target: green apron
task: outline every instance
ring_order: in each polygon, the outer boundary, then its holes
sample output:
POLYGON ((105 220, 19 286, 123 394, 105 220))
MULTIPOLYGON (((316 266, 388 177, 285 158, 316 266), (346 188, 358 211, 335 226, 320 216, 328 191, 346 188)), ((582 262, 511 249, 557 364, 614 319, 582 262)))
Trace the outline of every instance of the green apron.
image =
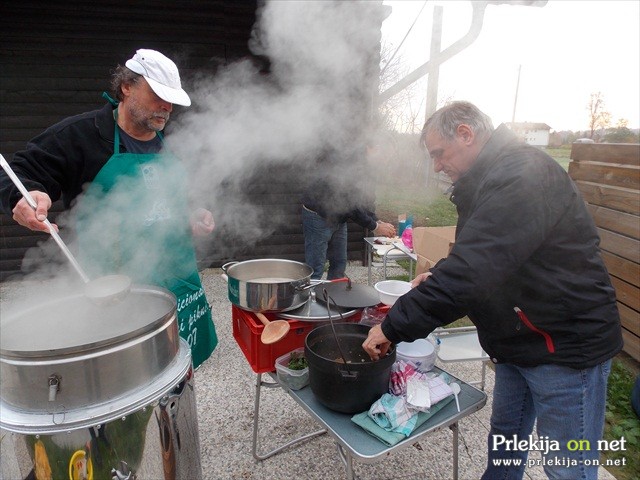
POLYGON ((121 153, 119 129, 116 124, 114 140, 114 153, 90 184, 78 206, 78 237, 82 256, 91 259, 87 264, 93 266, 99 261, 98 270, 90 273, 95 276, 111 273, 122 273, 128 275, 137 283, 152 284, 166 288, 176 295, 180 336, 191 346, 194 369, 211 355, 218 342, 210 308, 198 273, 189 220, 186 173, 177 158, 169 154, 143 154, 121 153), (90 221, 99 216, 99 225, 90 221))

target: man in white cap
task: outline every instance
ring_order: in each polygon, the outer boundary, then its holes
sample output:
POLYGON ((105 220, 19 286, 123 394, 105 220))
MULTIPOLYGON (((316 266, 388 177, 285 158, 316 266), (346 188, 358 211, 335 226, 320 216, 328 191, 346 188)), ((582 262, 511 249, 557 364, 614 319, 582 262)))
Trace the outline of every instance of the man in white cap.
POLYGON ((190 106, 191 101, 187 93, 182 89, 179 73, 175 63, 161 53, 154 50, 140 49, 131 59, 127 60, 125 67, 118 66, 112 78, 112 90, 121 105, 118 109, 118 125, 126 134, 140 141, 151 141, 160 137, 155 133, 164 129, 172 111, 172 104, 190 106))
POLYGON ((103 108, 67 118, 47 129, 29 142, 26 149, 15 153, 11 166, 38 204, 35 212, 27 203, 7 175, 0 171, 0 208, 18 223, 32 230, 49 232, 44 222, 52 203, 62 197, 65 208, 73 206, 80 220, 78 232, 83 257, 93 262, 101 261, 98 273, 125 273, 138 282, 158 285, 170 289, 177 296, 180 333, 192 347, 194 367, 208 358, 217 343, 211 312, 199 279, 191 235, 208 235, 215 226, 211 212, 203 208, 189 209, 184 172, 179 161, 163 148, 163 132, 175 104, 189 107, 191 100, 182 88, 179 72, 174 62, 158 51, 140 48, 123 66, 117 65, 111 80, 113 98, 103 94, 109 101, 103 108), (105 235, 97 239, 87 237, 90 227, 87 221, 93 218, 103 225, 111 221, 123 234, 108 244, 105 235), (125 201, 113 201, 113 197, 124 190, 137 193, 125 201), (163 254, 149 263, 148 257, 153 251, 163 254), (134 212, 131 206, 140 206, 140 212, 134 212), (121 186, 123 177, 127 179, 126 187, 121 186))
POLYGON ((168 102, 180 105, 187 106, 191 106, 191 101, 188 95, 181 87, 181 83, 179 73, 175 63, 161 53, 154 50, 144 49, 139 49, 133 57, 125 63, 127 68, 136 73, 143 76, 157 95, 168 102))

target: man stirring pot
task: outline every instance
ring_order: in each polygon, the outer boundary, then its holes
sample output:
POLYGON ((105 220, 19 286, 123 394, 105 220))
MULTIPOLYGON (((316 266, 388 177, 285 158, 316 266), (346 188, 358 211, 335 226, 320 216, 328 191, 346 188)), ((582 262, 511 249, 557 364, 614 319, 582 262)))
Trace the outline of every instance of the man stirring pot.
POLYGON ((11 165, 37 204, 35 212, 4 172, 0 172, 0 205, 4 213, 11 215, 17 223, 35 231, 49 231, 44 221, 53 202, 62 197, 66 209, 77 202, 78 234, 82 257, 100 265, 104 274, 116 271, 129 275, 136 282, 153 284, 169 289, 176 295, 180 335, 188 341, 192 349, 194 368, 210 356, 218 342, 209 306, 198 274, 192 235, 209 235, 214 229, 213 213, 203 208, 190 209, 188 204, 186 174, 178 160, 163 148, 163 132, 175 104, 189 106, 192 101, 182 88, 178 69, 173 61, 155 50, 141 49, 123 66, 117 65, 111 80, 115 100, 105 95, 109 102, 103 108, 67 118, 50 127, 30 141, 25 149, 16 153, 11 165), (127 200, 119 203, 113 199, 126 192, 127 200), (116 235, 98 234, 100 229, 116 235))

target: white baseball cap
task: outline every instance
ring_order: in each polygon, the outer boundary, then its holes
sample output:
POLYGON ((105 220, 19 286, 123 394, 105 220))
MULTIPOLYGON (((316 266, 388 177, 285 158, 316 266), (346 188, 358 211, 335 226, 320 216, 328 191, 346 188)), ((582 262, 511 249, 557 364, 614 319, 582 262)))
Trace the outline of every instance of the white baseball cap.
POLYGON ((139 49, 133 57, 126 62, 125 66, 134 72, 143 76, 157 95, 164 100, 171 103, 186 106, 191 106, 191 101, 188 95, 181 87, 181 83, 178 69, 174 62, 158 51, 147 49, 139 49))

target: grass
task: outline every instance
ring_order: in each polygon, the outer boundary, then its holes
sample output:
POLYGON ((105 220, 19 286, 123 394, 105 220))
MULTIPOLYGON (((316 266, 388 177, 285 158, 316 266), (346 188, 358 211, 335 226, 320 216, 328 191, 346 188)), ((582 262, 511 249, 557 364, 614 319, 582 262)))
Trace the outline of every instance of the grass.
MULTIPOLYGON (((619 441, 623 436, 626 441, 626 451, 602 451, 601 462, 609 461, 625 461, 625 466, 606 466, 607 470, 619 480, 631 480, 640 479, 640 456, 636 455, 640 448, 640 421, 633 410, 630 403, 631 391, 636 377, 640 372, 640 364, 624 353, 614 358, 608 385, 604 439, 608 441, 619 441)), ((417 188, 405 184, 401 185, 389 184, 380 187, 377 193, 377 213, 380 219, 396 225, 399 213, 414 214, 414 226, 447 226, 456 224, 457 216, 454 206, 445 195, 429 193, 426 188, 417 188)), ((545 150, 567 171, 570 160, 570 147, 545 150)), ((409 261, 397 261, 408 274, 390 278, 409 281, 409 261)), ((448 327, 454 327, 472 325, 466 316, 448 327)))
POLYGON ((568 166, 570 162, 570 155, 571 149, 570 145, 565 147, 555 148, 547 148, 545 151, 551 156, 566 170, 568 170, 568 166))
POLYGON ((613 362, 608 385, 608 389, 604 439, 608 441, 616 441, 624 438, 626 442, 625 451, 603 451, 601 460, 620 461, 626 462, 625 466, 611 466, 606 469, 619 480, 630 480, 640 478, 640 458, 637 454, 640 449, 640 420, 633 410, 630 401, 631 393, 636 377, 640 371, 636 362, 626 355, 619 355, 613 362))
POLYGON ((444 194, 434 194, 426 189, 415 189, 392 186, 381 187, 377 194, 376 213, 380 219, 396 225, 398 221, 398 214, 413 214, 415 227, 429 226, 446 226, 455 225, 457 220, 457 214, 454 206, 444 194))

